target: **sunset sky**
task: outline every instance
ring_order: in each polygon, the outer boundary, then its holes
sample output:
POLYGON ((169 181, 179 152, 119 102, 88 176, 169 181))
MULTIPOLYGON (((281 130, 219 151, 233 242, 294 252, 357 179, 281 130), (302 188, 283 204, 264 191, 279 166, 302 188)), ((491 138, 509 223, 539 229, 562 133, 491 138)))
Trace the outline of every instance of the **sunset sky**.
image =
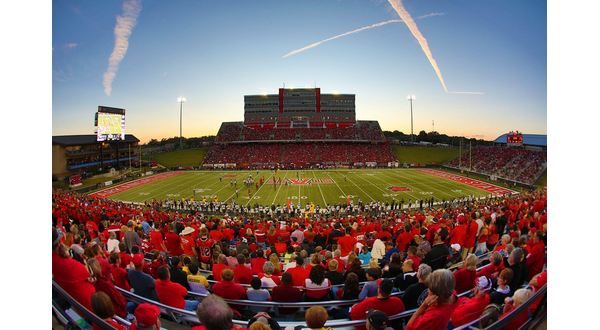
POLYGON ((146 142, 151 138, 173 137, 179 135, 179 96, 185 96, 188 102, 183 105, 183 135, 187 137, 216 134, 222 121, 243 121, 243 95, 274 93, 281 87, 320 87, 323 93, 337 92, 356 94, 357 120, 378 120, 383 129, 410 132, 410 108, 405 96, 415 94, 414 111, 415 132, 431 130, 433 120, 437 132, 492 140, 510 130, 546 135, 546 1, 500 0, 406 0, 401 2, 426 40, 447 88, 447 93, 422 47, 405 22, 391 22, 344 35, 287 57, 283 56, 314 43, 374 24, 401 19, 388 0, 220 1, 198 1, 120 0, 94 1, 54 0, 52 19, 52 135, 93 134, 94 113, 98 105, 126 108, 127 132, 146 142), (454 91, 475 93, 453 95, 454 91))

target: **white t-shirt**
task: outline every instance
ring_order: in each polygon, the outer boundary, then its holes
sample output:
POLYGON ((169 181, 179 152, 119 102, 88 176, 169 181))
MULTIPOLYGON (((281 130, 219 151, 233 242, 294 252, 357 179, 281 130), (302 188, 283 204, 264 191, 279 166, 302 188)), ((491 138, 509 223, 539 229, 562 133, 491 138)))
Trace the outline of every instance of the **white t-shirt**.
POLYGON ((108 239, 107 244, 107 250, 109 253, 113 253, 114 252, 118 253, 120 252, 119 245, 119 240, 115 239, 108 239))
POLYGON ((331 285, 329 285, 329 281, 326 277, 324 280, 321 284, 322 285, 318 285, 312 282, 313 281, 309 278, 308 277, 305 281, 305 287, 308 289, 320 289, 327 288, 331 285))

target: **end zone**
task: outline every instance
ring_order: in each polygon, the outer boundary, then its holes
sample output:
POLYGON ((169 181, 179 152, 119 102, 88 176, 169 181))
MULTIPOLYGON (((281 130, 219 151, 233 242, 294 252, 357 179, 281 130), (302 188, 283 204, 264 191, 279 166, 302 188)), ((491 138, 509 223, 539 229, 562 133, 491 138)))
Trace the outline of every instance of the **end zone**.
POLYGON ((156 174, 151 176, 138 179, 124 183, 108 188, 97 191, 89 194, 89 196, 101 198, 105 198, 140 186, 154 182, 164 179, 176 176, 185 173, 182 171, 177 171, 173 172, 167 172, 156 174))
POLYGON ((502 187, 478 180, 469 178, 463 176, 450 173, 442 171, 430 169, 418 169, 417 171, 435 176, 444 178, 453 181, 457 182, 486 191, 493 194, 500 194, 502 195, 510 193, 517 193, 516 191, 506 188, 502 187))

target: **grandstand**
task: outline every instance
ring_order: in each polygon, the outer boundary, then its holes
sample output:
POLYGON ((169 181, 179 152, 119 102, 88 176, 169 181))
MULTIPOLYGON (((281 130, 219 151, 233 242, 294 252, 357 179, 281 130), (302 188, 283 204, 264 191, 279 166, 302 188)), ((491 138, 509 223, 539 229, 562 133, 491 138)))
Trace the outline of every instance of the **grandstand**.
POLYGON ((485 175, 489 177, 493 180, 500 179, 526 185, 533 185, 546 170, 547 165, 546 161, 547 157, 546 152, 546 135, 540 135, 523 134, 518 145, 513 145, 506 140, 509 134, 505 134, 495 139, 496 145, 492 146, 476 146, 470 151, 463 152, 461 157, 452 160, 445 165, 448 167, 463 170, 485 175))
MULTIPOLYGON (((202 322, 195 312, 171 305, 170 300, 151 298, 129 287, 139 287, 131 272, 142 272, 158 284, 157 272, 160 267, 169 267, 172 281, 186 287, 185 300, 201 300, 218 292, 235 310, 232 323, 245 327, 258 308, 266 312, 282 327, 306 326, 303 311, 314 305, 326 307, 329 318, 325 326, 348 329, 364 326, 366 320, 348 312, 349 307, 368 302, 369 286, 382 286, 380 278, 388 278, 395 284, 390 296, 409 304, 413 299, 409 293, 419 287, 416 263, 434 265, 452 271, 452 287, 461 283, 461 288, 451 300, 459 307, 469 303, 482 290, 472 281, 464 282, 463 277, 484 275, 491 279, 497 278, 504 267, 513 273, 508 296, 526 293, 526 299, 514 305, 492 307, 498 312, 495 316, 479 309, 463 317, 448 315, 455 328, 467 325, 478 328, 515 329, 524 324, 533 325, 544 314, 546 289, 545 250, 547 217, 545 191, 538 191, 511 197, 497 197, 484 201, 452 203, 444 210, 432 208, 406 213, 398 213, 382 210, 375 212, 356 212, 346 215, 339 213, 312 218, 292 218, 275 227, 269 214, 252 215, 246 222, 236 213, 225 216, 204 216, 195 212, 186 213, 150 204, 145 206, 129 205, 79 194, 59 192, 53 194, 53 275, 53 308, 65 324, 74 324, 77 317, 100 327, 108 329, 104 319, 100 319, 90 310, 85 293, 80 287, 88 280, 75 271, 68 273, 57 268, 68 263, 73 270, 94 259, 103 264, 102 271, 113 274, 115 292, 131 303, 147 303, 158 307, 163 320, 183 330, 202 322), (278 301, 277 291, 284 273, 290 273, 298 298, 278 301), (273 301, 254 300, 248 280, 257 277, 273 301), (359 274, 358 292, 347 296, 342 294, 349 286, 350 273, 359 274), (231 269, 234 279, 227 292, 216 288, 226 280, 224 269, 231 269), (318 288, 314 287, 319 279, 312 270, 318 268, 324 272, 318 288), (250 278, 243 280, 234 274, 248 273, 250 278), (470 252, 477 252, 478 257, 470 254, 465 263, 460 260, 470 252), (477 269, 468 270, 472 257, 477 269), (387 245, 382 254, 377 250, 380 244, 387 245), (522 220, 521 214, 533 214, 522 220), (199 276, 192 274, 200 266, 199 276), (234 286, 242 291, 234 295, 234 286), (364 273, 376 275, 364 278, 364 273), (469 208, 473 213, 462 213, 469 208), (483 224, 477 236, 479 223, 483 224)), ((412 306, 387 315, 396 329, 419 321, 412 306)), ((109 319, 127 328, 132 323, 131 315, 125 311, 109 319)), ((498 283, 494 279, 493 290, 483 295, 495 297, 498 283)), ((92 290, 102 290, 96 285, 92 290)))
POLYGON ((353 166, 357 167, 370 166, 386 166, 395 159, 377 121, 355 121, 355 113, 354 94, 320 94, 320 88, 290 89, 280 88, 278 94, 245 96, 244 122, 228 122, 222 123, 213 146, 209 151, 203 165, 206 168, 221 168, 228 164, 228 168, 307 168, 315 166, 353 166))

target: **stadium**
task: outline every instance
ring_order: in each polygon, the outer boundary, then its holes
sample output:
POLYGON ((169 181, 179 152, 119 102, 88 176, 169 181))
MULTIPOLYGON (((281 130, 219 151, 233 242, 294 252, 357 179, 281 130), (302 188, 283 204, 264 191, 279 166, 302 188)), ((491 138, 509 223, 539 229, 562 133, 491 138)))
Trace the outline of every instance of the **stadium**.
MULTIPOLYGON (((239 329, 545 329, 547 308, 547 135, 498 123, 484 136, 498 137, 489 139, 441 134, 433 128, 413 133, 413 95, 408 97, 411 119, 388 123, 360 106, 378 102, 367 98, 369 88, 326 93, 315 83, 314 87, 282 87, 270 94, 258 88, 237 96, 234 116, 213 110, 185 127, 205 125, 209 117, 216 117, 219 123, 208 129, 212 134, 187 137, 182 133, 185 97, 178 98, 178 136, 160 139, 161 123, 147 124, 128 97, 109 99, 111 106, 98 105, 94 117, 94 134, 57 134, 52 137, 52 327, 59 329, 192 329, 220 330, 239 329), (410 134, 397 131, 410 125, 410 134)), ((121 20, 134 16, 136 1, 125 0, 121 20)), ((445 92, 478 96, 477 92, 445 92)))
MULTIPOLYGON (((216 290, 229 304, 237 306, 233 323, 246 325, 254 310, 269 311, 281 326, 301 326, 305 310, 317 305, 328 309, 331 314, 327 326, 347 328, 363 324, 351 313, 343 312, 344 307, 362 301, 357 297, 341 299, 345 282, 334 281, 335 274, 348 275, 355 259, 360 270, 369 273, 370 266, 382 272, 375 277, 394 283, 391 296, 403 298, 409 288, 403 280, 423 270, 406 262, 431 258, 430 254, 417 252, 413 235, 434 240, 433 228, 444 228, 448 246, 458 246, 442 265, 454 270, 456 279, 491 272, 498 276, 501 270, 494 259, 500 256, 504 244, 535 247, 537 251, 522 262, 520 281, 543 277, 545 210, 545 192, 533 185, 546 170, 544 140, 516 132, 501 136, 492 144, 467 148, 443 164, 402 162, 393 154, 394 145, 384 135, 377 121, 355 121, 354 95, 322 95, 317 89, 279 89, 279 95, 245 96, 244 122, 224 122, 201 162, 167 167, 154 157, 144 160, 142 151, 123 160, 121 183, 106 180, 84 189, 85 194, 55 191, 53 218, 70 250, 82 243, 81 235, 108 245, 94 252, 93 258, 107 258, 109 241, 120 242, 111 255, 121 264, 106 265, 106 271, 113 274, 114 286, 112 293, 131 303, 148 303, 158 306, 166 321, 177 327, 198 322, 195 313, 161 301, 161 294, 155 299, 129 291, 131 279, 115 280, 137 254, 145 260, 142 271, 157 277, 159 267, 184 275, 177 281, 187 289, 186 300, 200 301, 216 290), (293 278, 300 294, 295 301, 253 301, 249 294, 219 289, 224 274, 216 274, 215 269, 233 269, 233 284, 245 292, 253 278, 260 279, 263 287, 284 273, 265 274, 266 256, 285 267, 304 269, 300 280, 293 278), (378 262, 360 263, 361 247, 373 249, 376 239, 386 247, 378 262), (326 279, 317 289, 306 287, 302 282, 311 281, 312 267, 322 267, 326 279), (461 257, 474 258, 473 271, 462 267, 461 257), (294 253, 308 260, 306 270, 294 260, 294 253), (534 216, 526 222, 516 220, 524 210, 534 216), (500 216, 506 219, 506 229, 491 221, 500 216), (199 263, 195 275, 185 273, 195 261, 199 263), (125 246, 134 234, 140 245, 125 246), (472 229, 472 238, 461 236, 460 231, 472 229), (348 250, 340 241, 343 236, 352 243, 348 250), (236 278, 236 271, 247 273, 247 279, 236 278), (204 285, 193 282, 194 275, 203 278, 204 285), (171 243, 173 233, 183 249, 171 243), (210 249, 202 253, 202 244, 210 244, 210 249), (245 262, 251 267, 240 271, 245 262), (396 258, 400 263, 394 272, 396 258)), ((406 154, 412 149, 432 155, 443 152, 447 146, 410 144, 399 149, 406 154)), ((538 285, 539 291, 523 305, 531 306, 531 323, 539 312, 545 286, 538 285)), ((391 316, 390 323, 399 328, 411 318, 415 310, 403 309, 391 316)), ((488 313, 459 319, 472 327, 493 324, 488 313)), ((62 168, 91 171, 101 164, 96 160, 89 162, 73 161, 62 168)), ((75 191, 83 183, 80 171, 67 179, 75 191)), ((84 307, 59 284, 54 287, 80 309, 84 307)), ((124 326, 130 325, 124 303, 121 314, 112 318, 124 326)), ((100 162, 118 166, 118 151, 100 162)), ((458 296, 473 295, 475 282, 471 281, 458 296)), ((523 320, 523 312, 506 319, 523 320)), ((201 149, 188 149, 191 153, 202 154, 201 149)), ((90 312, 88 316, 94 322, 97 315, 90 312)), ((507 269, 519 268, 507 262, 507 269)), ((55 137, 57 144, 67 138, 55 137)), ((269 286, 271 296, 277 293, 269 286)))

